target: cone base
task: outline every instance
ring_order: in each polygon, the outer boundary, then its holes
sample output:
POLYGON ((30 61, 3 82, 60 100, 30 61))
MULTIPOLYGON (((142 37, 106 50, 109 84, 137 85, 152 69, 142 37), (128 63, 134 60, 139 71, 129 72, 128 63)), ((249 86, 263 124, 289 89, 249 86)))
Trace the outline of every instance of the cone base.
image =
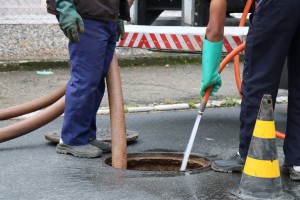
POLYGON ((240 198, 238 199, 251 200, 261 200, 259 199, 264 200, 294 200, 295 198, 295 197, 285 192, 281 192, 283 193, 277 196, 278 197, 270 198, 261 198, 255 197, 255 195, 252 196, 244 194, 240 189, 239 187, 238 187, 234 189, 229 192, 236 197, 240 198))

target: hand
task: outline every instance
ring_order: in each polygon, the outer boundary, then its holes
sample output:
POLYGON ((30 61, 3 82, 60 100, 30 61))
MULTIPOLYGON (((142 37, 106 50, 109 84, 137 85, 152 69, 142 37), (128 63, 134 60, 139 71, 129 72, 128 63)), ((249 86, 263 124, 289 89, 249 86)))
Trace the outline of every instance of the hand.
POLYGON ((206 90, 211 86, 213 86, 213 89, 210 95, 210 96, 214 96, 214 92, 215 94, 220 88, 222 84, 222 81, 219 75, 217 76, 211 76, 213 77, 209 79, 211 80, 207 82, 206 81, 202 81, 200 88, 200 96, 203 97, 205 93, 206 90))
POLYGON ((74 42, 75 43, 79 42, 79 37, 78 32, 83 33, 84 31, 84 26, 83 21, 81 17, 77 12, 72 0, 55 0, 57 9, 59 11, 60 15, 59 20, 59 24, 62 31, 64 32, 65 36, 69 38, 70 42, 74 42))
POLYGON ((207 88, 213 85, 213 89, 211 94, 209 95, 214 97, 214 93, 218 91, 222 84, 222 81, 220 76, 218 72, 221 58, 221 54, 222 50, 223 40, 219 42, 211 42, 205 39, 204 42, 203 46, 202 63, 202 82, 200 88, 200 97, 203 97, 205 92, 207 88))
POLYGON ((117 29, 116 40, 117 42, 121 39, 122 41, 124 38, 125 29, 124 22, 123 20, 119 19, 117 25, 117 29))

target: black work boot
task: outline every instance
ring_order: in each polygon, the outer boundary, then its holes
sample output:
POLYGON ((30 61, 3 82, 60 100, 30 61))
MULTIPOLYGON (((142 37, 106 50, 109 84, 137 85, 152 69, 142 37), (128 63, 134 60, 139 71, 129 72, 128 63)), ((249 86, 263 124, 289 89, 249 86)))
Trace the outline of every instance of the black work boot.
POLYGON ((57 153, 66 154, 70 154, 77 157, 86 158, 94 158, 102 156, 102 151, 101 149, 90 144, 76 146, 64 144, 65 143, 59 143, 58 145, 57 143, 56 149, 57 153))
POLYGON ((227 160, 217 160, 213 162, 211 166, 214 171, 223 172, 242 172, 245 164, 245 159, 240 156, 239 153, 237 153, 231 158, 227 160))
POLYGON ((288 164, 289 163, 284 162, 281 168, 282 173, 288 174, 290 175, 290 179, 292 180, 299 181, 300 179, 300 172, 295 171, 292 165, 288 164))

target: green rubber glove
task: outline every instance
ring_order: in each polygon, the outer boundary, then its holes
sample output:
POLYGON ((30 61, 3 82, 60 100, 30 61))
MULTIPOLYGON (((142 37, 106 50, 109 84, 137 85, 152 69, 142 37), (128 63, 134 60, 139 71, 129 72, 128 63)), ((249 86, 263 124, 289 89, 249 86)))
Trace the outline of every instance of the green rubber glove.
POLYGON ((117 25, 117 31, 116 40, 117 42, 121 39, 122 41, 124 38, 125 29, 124 22, 123 20, 119 19, 117 25))
POLYGON ((209 96, 214 96, 214 93, 218 91, 222 84, 222 81, 220 76, 218 72, 220 64, 222 50, 223 40, 218 42, 211 42, 205 39, 204 42, 203 46, 202 63, 202 80, 200 88, 200 97, 203 97, 205 92, 210 86, 214 85, 213 88, 212 92, 209 96))
POLYGON ((56 4, 56 8, 58 12, 59 10, 60 15, 59 20, 59 24, 61 29, 68 38, 69 38, 70 42, 74 42, 75 43, 79 42, 78 30, 81 33, 85 32, 84 31, 84 26, 83 21, 81 17, 77 12, 72 0, 55 0, 56 4))

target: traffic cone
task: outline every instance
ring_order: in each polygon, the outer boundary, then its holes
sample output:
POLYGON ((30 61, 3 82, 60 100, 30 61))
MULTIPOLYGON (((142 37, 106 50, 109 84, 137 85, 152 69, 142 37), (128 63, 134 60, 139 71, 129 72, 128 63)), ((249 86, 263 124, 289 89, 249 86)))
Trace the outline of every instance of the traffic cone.
POLYGON ((239 187, 235 190, 231 191, 232 194, 242 199, 293 199, 293 197, 283 192, 281 180, 277 151, 275 140, 275 128, 273 108, 272 103, 272 99, 271 95, 264 95, 262 99, 258 116, 255 125, 245 165, 239 187))

